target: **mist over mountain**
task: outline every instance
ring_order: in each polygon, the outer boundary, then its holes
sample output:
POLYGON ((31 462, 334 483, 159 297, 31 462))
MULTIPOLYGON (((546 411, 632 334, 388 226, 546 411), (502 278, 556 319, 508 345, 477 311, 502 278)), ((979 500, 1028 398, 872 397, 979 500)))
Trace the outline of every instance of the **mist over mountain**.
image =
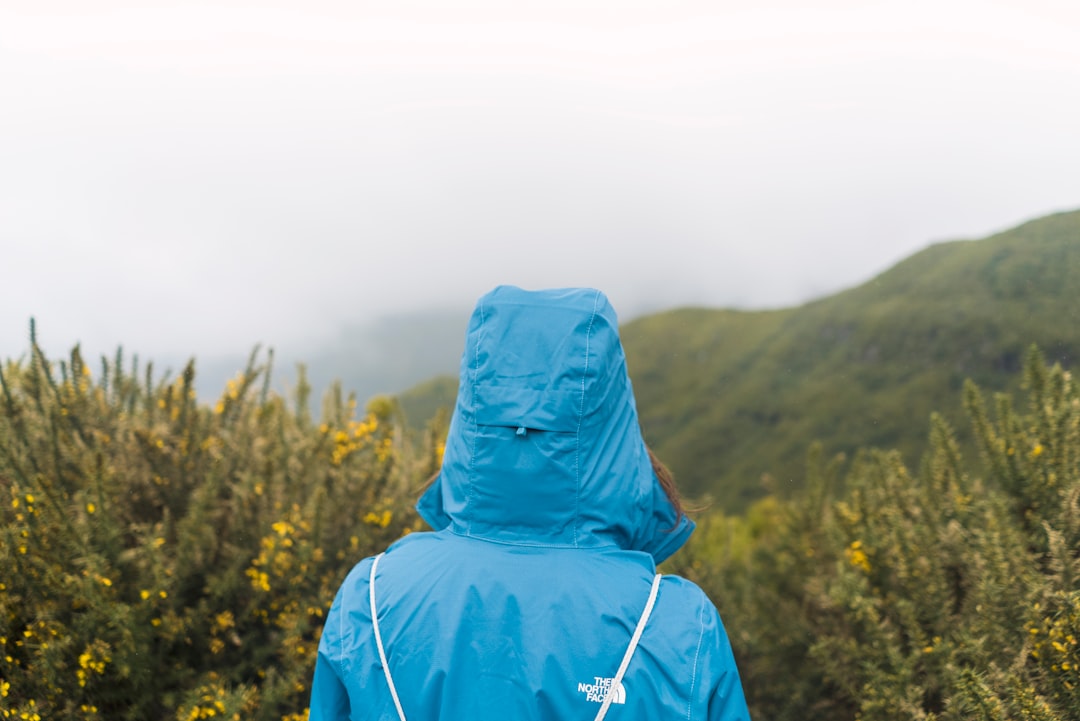
MULTIPOLYGON (((275 350, 272 387, 285 393, 297 385, 297 364, 303 364, 307 380, 313 389, 312 401, 317 409, 322 394, 335 382, 340 382, 344 393, 354 393, 361 404, 374 395, 397 393, 433 376, 449 372, 456 368, 464 341, 464 335, 470 307, 457 309, 437 309, 385 316, 366 323, 357 323, 345 326, 334 340, 299 351, 294 347, 283 353, 275 350)), ((237 354, 197 360, 196 387, 201 398, 208 400, 220 394, 227 380, 243 370, 249 356, 237 354)), ((186 361, 178 357, 167 359, 170 368, 181 368, 186 361)), ((267 359, 266 349, 261 349, 258 357, 262 363, 267 359)))
MULTIPOLYGON (((378 394, 400 394, 435 376, 456 373, 464 343, 466 328, 472 308, 471 303, 449 303, 445 306, 384 315, 368 321, 346 323, 331 339, 274 349, 272 386, 282 393, 296 386, 298 364, 303 364, 308 381, 314 390, 312 402, 317 406, 323 392, 335 381, 339 381, 345 394, 354 392, 360 403, 378 394)), ((197 357, 196 389, 201 399, 208 400, 219 396, 228 380, 244 369, 252 351, 197 357)), ((620 317, 626 319, 660 311, 654 302, 630 302, 620 317)), ((167 355, 155 359, 156 368, 177 372, 189 361, 185 356, 167 355)), ((428 418, 433 407, 421 400, 420 407, 411 409, 418 419, 428 418)), ((260 347, 258 357, 262 363, 267 360, 269 347, 260 347)))
MULTIPOLYGON (((863 447, 899 448, 909 463, 917 463, 924 447, 928 415, 937 410, 957 426, 962 444, 968 436, 962 424, 961 385, 969 378, 990 391, 1018 390, 1024 358, 1034 344, 1053 362, 1070 368, 1080 353, 1080 211, 1050 215, 982 240, 943 242, 923 250, 862 285, 794 308, 766 311, 683 308, 642 317, 623 324, 621 330, 645 438, 676 473, 681 486, 692 495, 711 495, 724 509, 739 510, 767 491, 801 486, 808 446, 820 440, 827 454, 851 453, 863 447)), ((400 396, 410 421, 419 422, 435 408, 453 403, 455 384, 446 380, 428 382, 400 396)))

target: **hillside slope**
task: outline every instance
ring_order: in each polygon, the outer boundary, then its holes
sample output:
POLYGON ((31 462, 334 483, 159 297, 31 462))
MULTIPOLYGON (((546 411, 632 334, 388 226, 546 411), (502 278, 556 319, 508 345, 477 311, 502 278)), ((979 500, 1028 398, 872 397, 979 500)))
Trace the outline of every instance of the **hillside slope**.
MULTIPOLYGON (((681 486, 690 496, 710 495, 722 509, 738 511, 766 491, 765 475, 779 491, 800 486, 807 449, 819 440, 828 455, 869 447, 898 448, 913 465, 923 452, 928 415, 938 410, 955 425, 964 443, 960 390, 967 377, 990 391, 1017 390, 1024 354, 1033 343, 1040 347, 1049 361, 1070 367, 1080 350, 1080 211, 1050 215, 982 240, 943 242, 921 251, 861 286, 791 309, 752 312, 695 308, 678 309, 630 321, 621 330, 646 439, 675 472, 681 486)), ((452 405, 456 380, 443 376, 400 395, 409 421, 418 427, 440 407, 452 405)))
POLYGON ((983 240, 940 243, 918 253, 862 286, 789 310, 750 313, 684 308, 627 323, 622 332, 646 438, 675 471, 682 486, 691 494, 710 493, 722 507, 737 510, 764 491, 760 478, 769 473, 779 488, 798 485, 808 444, 820 439, 827 453, 852 451, 865 446, 897 447, 914 463, 923 446, 927 415, 938 409, 953 421, 960 418, 960 388, 966 377, 991 390, 1015 388, 1024 353, 1031 344, 1038 344, 1050 360, 1069 366, 1080 350, 1080 215, 1079 211, 1047 216, 983 240))

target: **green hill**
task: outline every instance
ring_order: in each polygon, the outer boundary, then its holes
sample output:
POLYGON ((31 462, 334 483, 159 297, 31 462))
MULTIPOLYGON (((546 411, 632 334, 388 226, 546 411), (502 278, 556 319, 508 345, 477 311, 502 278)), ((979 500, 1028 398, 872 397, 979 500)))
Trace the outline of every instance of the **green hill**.
POLYGON ((819 439, 829 454, 870 446, 898 448, 914 463, 923 450, 927 418, 934 409, 959 424, 961 384, 968 377, 990 390, 1015 388, 1026 348, 1037 343, 1050 360, 1068 366, 1080 351, 1080 211, 1044 217, 983 240, 940 243, 918 253, 862 286, 793 309, 754 313, 684 309, 647 317, 625 325, 623 335, 646 438, 672 467, 687 492, 712 494, 725 508, 738 509, 763 491, 762 474, 772 475, 778 488, 798 484, 808 444, 819 439))
MULTIPOLYGON (((762 477, 768 475, 778 491, 799 485, 809 444, 820 440, 829 455, 869 446, 898 449, 914 464, 924 449, 928 415, 936 409, 958 426, 963 441, 960 387, 967 377, 989 390, 1016 389, 1025 350, 1036 343, 1050 360, 1068 367, 1080 350, 1080 210, 1045 217, 982 240, 939 243, 919 252, 866 284, 796 308, 753 312, 688 307, 627 322, 621 330, 646 439, 675 472, 683 489, 692 496, 708 494, 723 508, 737 511, 767 491, 762 477)), ((413 423, 421 421, 428 409, 452 401, 453 381, 444 380, 405 393, 413 423)))

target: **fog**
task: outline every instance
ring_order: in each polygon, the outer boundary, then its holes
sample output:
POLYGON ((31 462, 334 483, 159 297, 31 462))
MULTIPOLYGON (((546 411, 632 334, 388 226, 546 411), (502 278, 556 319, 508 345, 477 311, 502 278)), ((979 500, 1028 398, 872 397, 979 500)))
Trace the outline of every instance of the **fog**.
POLYGON ((0 359, 25 352, 28 319, 35 316, 45 347, 57 353, 80 341, 94 354, 122 344, 146 355, 231 355, 262 342, 301 356, 341 340, 344 330, 401 312, 467 310, 476 297, 498 283, 540 286, 589 285, 607 290, 622 317, 685 304, 749 308, 787 306, 858 284, 936 240, 979 237, 1049 212, 1080 207, 1080 12, 1065 2, 904 2, 755 3, 603 2, 432 2, 301 3, 5 2, 0 17, 0 359))

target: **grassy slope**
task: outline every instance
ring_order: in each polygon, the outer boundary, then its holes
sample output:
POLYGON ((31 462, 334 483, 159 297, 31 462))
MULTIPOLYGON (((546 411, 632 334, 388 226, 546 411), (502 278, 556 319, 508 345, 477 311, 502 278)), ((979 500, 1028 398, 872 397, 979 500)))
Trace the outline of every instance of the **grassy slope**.
POLYGON ((914 462, 922 448, 928 414, 939 409, 950 419, 960 419, 960 386, 967 376, 989 389, 1006 389, 1015 384, 1026 347, 1037 343, 1049 357, 1066 365, 1080 353, 1080 211, 1042 218, 984 240, 943 243, 916 254, 865 285, 791 310, 752 313, 681 309, 632 322, 622 330, 647 439, 676 472, 682 486, 691 494, 711 493, 724 508, 737 509, 762 492, 761 475, 770 473, 780 488, 798 485, 809 442, 821 439, 827 452, 849 452, 864 446, 898 447, 914 462))
MULTIPOLYGON (((940 411, 957 426, 963 440, 960 388, 967 377, 988 389, 1014 390, 1025 351, 1034 342, 1049 358, 1068 366, 1080 353, 1080 215, 1079 211, 1048 216, 984 240, 941 243, 918 253, 862 286, 792 309, 751 312, 690 308, 670 311, 629 322, 621 329, 646 439, 675 472, 683 489, 691 495, 710 494, 722 508, 738 510, 766 491, 761 478, 768 473, 778 490, 800 485, 808 445, 819 439, 829 454, 871 446, 901 449, 910 464, 919 461, 930 412, 940 411)), ((439 406, 452 404, 457 381, 441 377, 402 394, 401 401, 412 424, 422 424, 439 406)))

